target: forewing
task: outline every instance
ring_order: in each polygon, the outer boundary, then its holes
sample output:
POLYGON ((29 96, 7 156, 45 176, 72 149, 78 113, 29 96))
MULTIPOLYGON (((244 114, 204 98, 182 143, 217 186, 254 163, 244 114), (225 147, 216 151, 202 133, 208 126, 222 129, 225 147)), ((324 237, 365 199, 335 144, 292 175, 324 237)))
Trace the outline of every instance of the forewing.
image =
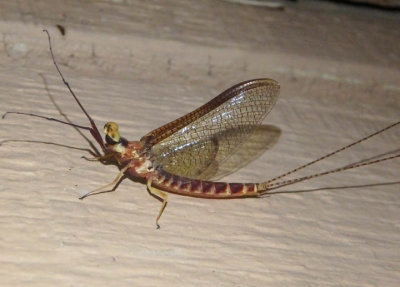
POLYGON ((178 130, 172 125, 171 129, 176 131, 153 146, 151 150, 155 165, 171 173, 192 178, 206 179, 212 176, 211 170, 217 170, 219 165, 233 154, 252 133, 270 111, 274 105, 279 94, 279 86, 276 81, 268 79, 260 79, 242 83, 227 90, 209 102, 193 112, 158 129, 159 130, 177 121, 180 126, 178 130), (185 124, 181 124, 182 119, 186 119, 185 124), (206 113, 201 109, 207 109, 206 113), (187 117, 191 114, 195 116, 187 117))

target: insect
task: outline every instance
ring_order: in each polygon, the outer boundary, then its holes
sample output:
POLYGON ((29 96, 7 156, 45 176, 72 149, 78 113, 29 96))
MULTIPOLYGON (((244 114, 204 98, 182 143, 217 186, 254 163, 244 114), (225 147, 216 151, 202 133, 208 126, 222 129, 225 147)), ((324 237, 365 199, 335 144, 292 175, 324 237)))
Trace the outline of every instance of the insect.
POLYGON ((346 146, 281 175, 263 182, 255 183, 238 183, 216 182, 208 180, 208 171, 217 169, 219 164, 229 158, 254 131, 260 124, 273 107, 279 95, 279 84, 273 79, 256 79, 240 83, 228 89, 207 103, 195 110, 146 134, 138 141, 130 141, 120 136, 117 123, 107 122, 104 127, 105 143, 96 125, 64 78, 58 66, 53 53, 49 31, 43 30, 47 33, 52 60, 62 80, 79 106, 90 122, 90 126, 83 126, 35 114, 20 112, 8 112, 4 115, 13 113, 37 117, 69 125, 80 129, 89 130, 93 137, 100 146, 104 154, 93 159, 101 161, 114 158, 120 167, 120 172, 110 184, 94 190, 82 196, 81 199, 91 195, 115 190, 117 184, 125 174, 144 179, 147 184, 147 188, 150 193, 161 200, 162 204, 156 219, 156 225, 159 229, 159 221, 168 201, 167 192, 196 197, 207 198, 230 198, 259 197, 275 189, 309 179, 358 167, 372 164, 400 157, 400 154, 372 159, 319 173, 288 180, 282 180, 283 178, 366 140, 398 125, 400 121, 386 127, 346 146))

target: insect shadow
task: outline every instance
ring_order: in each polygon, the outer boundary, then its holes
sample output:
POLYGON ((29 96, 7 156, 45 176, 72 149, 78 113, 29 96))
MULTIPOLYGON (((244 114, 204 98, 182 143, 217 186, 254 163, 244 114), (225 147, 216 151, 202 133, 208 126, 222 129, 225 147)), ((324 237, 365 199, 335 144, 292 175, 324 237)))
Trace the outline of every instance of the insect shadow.
MULTIPOLYGON (((282 132, 279 127, 272 125, 260 125, 255 127, 253 132, 250 137, 239 146, 225 161, 211 164, 203 171, 201 179, 211 179, 216 180, 231 174, 244 167, 259 157, 274 146, 278 141, 282 132)), ((24 140, 14 139, 4 140, 0 142, 0 146, 6 143, 15 142, 37 143, 42 144, 52 145, 65 148, 87 152, 92 157, 99 157, 101 154, 93 143, 80 129, 73 127, 81 137, 85 139, 90 148, 83 148, 50 142, 31 140, 24 140)), ((302 190, 297 189, 293 190, 273 191, 274 188, 267 194, 260 196, 265 197, 278 194, 300 193, 313 192, 325 190, 346 189, 400 184, 400 180, 394 182, 374 183, 362 185, 338 186, 324 187, 302 190)), ((47 96, 59 113, 67 122, 72 123, 68 117, 58 105, 50 91, 46 78, 41 72, 39 75, 43 81, 47 96)), ((144 179, 133 177, 128 175, 124 175, 113 188, 99 193, 106 193, 116 190, 122 181, 126 178, 128 178, 135 182, 146 183, 144 179)), ((386 155, 399 153, 400 149, 389 152, 350 164, 351 165, 369 161, 386 155)), ((105 165, 114 165, 119 166, 113 158, 99 161, 105 165)), ((82 158, 88 160, 92 160, 84 155, 82 158)))
MULTIPOLYGON (((233 173, 249 164, 275 145, 278 141, 281 134, 281 130, 279 127, 272 125, 258 125, 253 128, 253 131, 249 138, 236 148, 227 159, 222 162, 213 161, 202 173, 201 179, 218 179, 233 173)), ((34 143, 50 145, 86 152, 89 156, 83 155, 82 158, 89 161, 93 158, 98 158, 101 154, 94 144, 80 129, 73 127, 80 136, 85 139, 89 146, 89 148, 78 147, 52 142, 48 142, 36 140, 28 140, 14 139, 4 140, 0 142, 0 146, 6 143, 15 142, 19 142, 34 143)), ((72 122, 56 102, 53 95, 50 91, 46 77, 41 72, 39 75, 42 79, 47 96, 60 115, 66 122, 71 123, 72 122)), ((121 182, 127 177, 136 182, 145 183, 145 180, 127 175, 124 175, 113 188, 99 193, 106 193, 116 190, 121 182)), ((105 165, 115 165, 120 168, 114 158, 109 158, 99 161, 105 165)), ((234 135, 234 131, 229 131, 234 135)))

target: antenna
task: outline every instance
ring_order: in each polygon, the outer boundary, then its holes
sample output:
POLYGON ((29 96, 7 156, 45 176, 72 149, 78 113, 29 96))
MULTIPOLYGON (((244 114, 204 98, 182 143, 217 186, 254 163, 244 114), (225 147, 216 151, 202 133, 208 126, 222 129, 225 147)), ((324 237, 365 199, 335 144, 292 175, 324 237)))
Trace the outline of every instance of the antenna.
POLYGON ((104 152, 105 148, 104 143, 100 134, 93 120, 87 112, 71 88, 69 84, 65 79, 59 68, 54 56, 52 48, 51 38, 49 33, 48 30, 44 29, 42 30, 47 34, 49 43, 49 47, 52 59, 55 66, 65 86, 66 86, 77 103, 88 119, 90 123, 92 128, 89 128, 90 131, 92 135, 99 144, 104 152))

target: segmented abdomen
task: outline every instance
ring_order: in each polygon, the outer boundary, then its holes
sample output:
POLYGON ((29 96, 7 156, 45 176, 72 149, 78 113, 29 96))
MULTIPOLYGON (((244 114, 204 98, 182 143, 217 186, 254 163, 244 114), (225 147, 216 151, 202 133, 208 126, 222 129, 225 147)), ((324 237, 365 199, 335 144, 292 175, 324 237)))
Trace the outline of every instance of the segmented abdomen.
POLYGON ((256 187, 254 183, 238 183, 216 182, 191 179, 169 173, 161 169, 157 169, 152 175, 152 186, 160 189, 166 191, 183 195, 206 198, 229 198, 250 197, 254 197, 258 195, 256 187))

